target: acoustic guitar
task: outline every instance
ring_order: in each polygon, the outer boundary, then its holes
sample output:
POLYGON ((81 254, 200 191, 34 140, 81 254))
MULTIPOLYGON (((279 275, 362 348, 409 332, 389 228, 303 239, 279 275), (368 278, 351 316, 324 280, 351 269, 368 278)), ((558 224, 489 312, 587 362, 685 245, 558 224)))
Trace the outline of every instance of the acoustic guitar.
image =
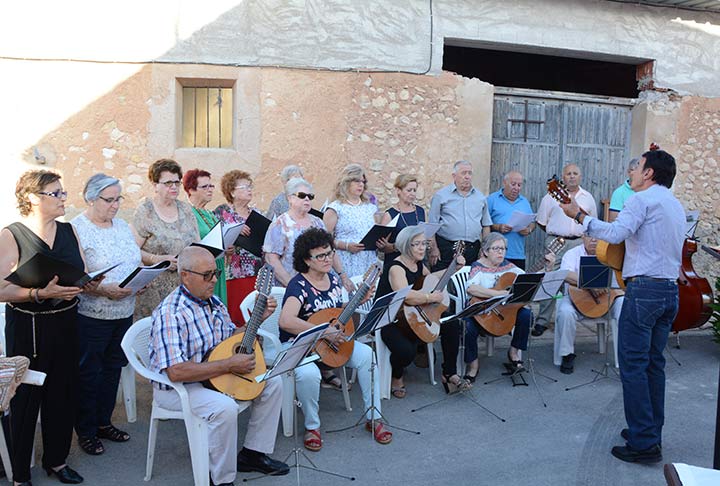
POLYGON ((453 260, 440 278, 432 274, 419 278, 415 283, 412 289, 425 293, 431 293, 438 290, 443 292, 443 301, 439 303, 431 303, 413 306, 403 306, 403 311, 398 313, 398 325, 407 332, 408 329, 422 341, 426 343, 431 343, 438 339, 440 331, 440 318, 449 305, 449 296, 445 289, 450 279, 460 266, 457 262, 457 258, 464 252, 464 242, 459 241, 454 244, 454 251, 453 260))
POLYGON ((314 350, 321 358, 322 362, 333 369, 343 366, 351 357, 354 347, 352 336, 354 332, 354 325, 352 317, 356 309, 360 305, 368 291, 375 283, 382 271, 382 266, 381 262, 374 262, 366 272, 362 283, 353 294, 344 308, 331 308, 320 310, 309 317, 307 322, 317 325, 327 323, 331 323, 345 335, 345 341, 338 345, 333 344, 330 340, 322 338, 318 340, 314 350))
POLYGON ((262 317, 267 305, 267 299, 271 292, 274 281, 273 267, 265 263, 258 272, 255 287, 258 293, 250 318, 247 323, 245 332, 238 333, 222 341, 207 354, 204 361, 209 362, 224 360, 235 354, 255 354, 255 368, 250 372, 245 374, 227 373, 207 380, 203 383, 206 387, 220 392, 237 400, 252 400, 261 394, 266 384, 256 382, 255 378, 267 371, 261 346, 256 338, 258 329, 262 323, 262 317))
POLYGON ((568 286, 570 300, 580 313, 589 318, 599 318, 605 315, 609 310, 616 298, 624 295, 624 291, 617 289, 582 289, 575 286, 568 286))
MULTIPOLYGON (((496 337, 507 335, 512 329, 516 322, 518 312, 526 304, 520 303, 508 304, 498 307, 487 313, 473 316, 474 320, 486 333, 496 337)), ((499 277, 492 289, 493 290, 509 290, 515 281, 517 274, 513 272, 506 272, 499 277)), ((561 237, 556 237, 548 246, 548 253, 557 254, 565 244, 565 240, 561 237)), ((545 261, 543 260, 534 265, 527 273, 534 273, 542 269, 545 265, 545 261)), ((477 297, 471 297, 469 304, 471 305, 484 299, 477 297)))

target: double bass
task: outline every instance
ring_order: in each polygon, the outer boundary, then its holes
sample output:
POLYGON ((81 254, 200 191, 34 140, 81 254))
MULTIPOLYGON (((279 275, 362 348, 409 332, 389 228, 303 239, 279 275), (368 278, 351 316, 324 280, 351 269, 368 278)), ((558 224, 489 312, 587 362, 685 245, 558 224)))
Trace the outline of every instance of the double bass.
POLYGON ((712 312, 713 295, 711 286, 707 279, 701 277, 696 274, 692 264, 692 255, 697 252, 698 246, 697 240, 688 237, 683 244, 680 276, 678 280, 679 300, 679 306, 677 315, 672 325, 672 331, 676 333, 685 330, 700 327, 710 319, 712 312))

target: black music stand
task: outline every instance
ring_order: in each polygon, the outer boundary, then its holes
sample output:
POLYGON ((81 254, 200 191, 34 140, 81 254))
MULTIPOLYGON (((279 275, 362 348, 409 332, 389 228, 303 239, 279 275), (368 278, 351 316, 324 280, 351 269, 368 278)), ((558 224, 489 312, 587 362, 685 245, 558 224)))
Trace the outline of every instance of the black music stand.
MULTIPOLYGON (((381 297, 376 300, 363 321, 357 328, 350 339, 354 340, 370 333, 380 332, 381 328, 394 322, 399 311, 412 286, 408 286, 404 288, 381 297)), ((371 428, 374 437, 375 421, 382 419, 384 424, 388 427, 419 435, 420 432, 392 425, 375 405, 375 371, 377 367, 377 353, 374 346, 372 350, 371 373, 371 406, 364 410, 357 421, 352 425, 327 431, 329 433, 345 431, 361 425, 369 413, 371 417, 371 428), (376 413, 379 418, 375 418, 376 413)))
MULTIPOLYGON (((259 383, 284 374, 289 373, 294 385, 295 377, 295 369, 318 360, 319 355, 308 356, 323 333, 330 324, 324 323, 298 334, 291 345, 277 356, 269 370, 255 379, 259 383)), ((308 469, 333 476, 353 481, 355 477, 343 475, 318 468, 298 445, 297 416, 297 410, 302 404, 294 397, 293 423, 294 429, 294 439, 293 448, 283 461, 285 462, 294 455, 294 463, 288 466, 296 469, 297 484, 300 485, 300 468, 308 469), (300 457, 305 458, 310 465, 300 464, 300 457)), ((275 477, 267 474, 250 478, 244 478, 242 482, 246 482, 266 477, 275 477)))
MULTIPOLYGON (((500 306, 504 305, 511 296, 508 295, 490 299, 472 304, 456 314, 441 319, 441 324, 452 320, 459 319, 462 324, 461 339, 464 340, 466 318, 476 315, 490 312, 500 306)), ((412 413, 425 409, 443 402, 455 396, 458 396, 466 398, 489 414, 496 418, 502 422, 506 422, 506 420, 490 410, 478 401, 476 397, 471 393, 471 389, 466 389, 450 394, 443 398, 411 410, 412 413)))
POLYGON ((604 338, 605 346, 605 361, 603 367, 599 370, 591 369, 591 372, 595 374, 594 378, 588 382, 565 388, 565 392, 588 385, 596 383, 605 379, 613 379, 620 382, 618 374, 613 365, 610 364, 608 356, 608 331, 610 327, 610 317, 611 307, 610 294, 612 278, 612 274, 609 267, 604 265, 594 256, 582 256, 580 259, 580 265, 578 275, 578 288, 585 289, 605 290, 607 295, 608 309, 605 318, 606 325, 604 338), (611 369, 615 376, 610 373, 611 369))

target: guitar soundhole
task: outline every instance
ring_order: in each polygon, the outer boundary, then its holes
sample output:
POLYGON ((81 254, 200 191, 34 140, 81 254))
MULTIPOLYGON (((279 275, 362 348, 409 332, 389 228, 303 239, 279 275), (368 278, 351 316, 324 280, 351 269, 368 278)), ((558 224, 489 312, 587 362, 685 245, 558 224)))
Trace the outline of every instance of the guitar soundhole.
POLYGON ((241 353, 242 343, 239 343, 234 345, 233 350, 232 349, 233 354, 239 354, 241 353))

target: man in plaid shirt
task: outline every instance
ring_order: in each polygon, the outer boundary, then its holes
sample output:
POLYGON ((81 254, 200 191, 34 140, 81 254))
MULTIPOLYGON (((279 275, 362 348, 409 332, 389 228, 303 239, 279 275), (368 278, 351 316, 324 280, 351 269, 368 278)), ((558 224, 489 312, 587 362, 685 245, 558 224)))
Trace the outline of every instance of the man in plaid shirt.
MULTIPOLYGON (((218 274, 214 259, 208 250, 198 247, 187 247, 178 256, 178 270, 182 284, 163 300, 153 313, 150 346, 150 367, 153 371, 165 373, 171 381, 185 383, 193 413, 205 419, 208 425, 210 476, 216 486, 232 485, 238 471, 245 472, 254 471, 282 476, 290 471, 287 465, 268 456, 274 449, 282 399, 282 387, 279 377, 268 380, 262 393, 254 400, 243 449, 237 454, 237 420, 239 409, 235 399, 204 387, 200 382, 231 372, 243 374, 255 369, 255 357, 251 354, 236 354, 224 360, 209 362, 202 362, 206 353, 238 330, 232 322, 225 305, 212 293, 218 274)), ((154 387, 154 398, 160 406, 170 409, 181 410, 180 399, 176 392, 156 383, 154 387)), ((277 303, 270 296, 263 320, 275 310, 277 303)))

